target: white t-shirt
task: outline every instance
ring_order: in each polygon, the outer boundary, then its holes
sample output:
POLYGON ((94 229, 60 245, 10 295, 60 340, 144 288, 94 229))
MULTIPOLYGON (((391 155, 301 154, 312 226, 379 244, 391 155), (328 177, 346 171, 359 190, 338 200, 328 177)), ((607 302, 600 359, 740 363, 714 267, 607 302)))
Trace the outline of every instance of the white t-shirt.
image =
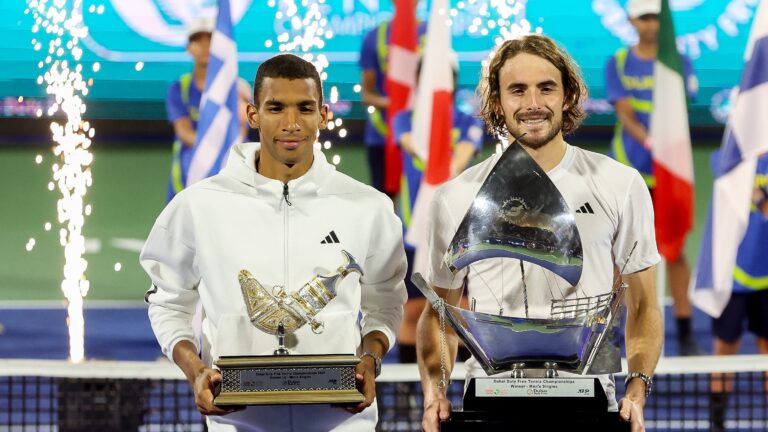
MULTIPOLYGON (((573 212, 581 238, 584 260, 581 281, 574 287, 547 269, 530 263, 523 263, 527 288, 530 318, 549 318, 551 299, 573 298, 605 294, 612 290, 615 266, 622 268, 635 241, 637 246, 624 270, 624 274, 631 274, 657 264, 660 260, 655 241, 653 208, 649 192, 638 172, 603 155, 581 149, 567 144, 565 155, 559 164, 547 173, 573 212), (588 210, 576 213, 582 207, 588 210)), ((468 297, 476 299, 476 311, 497 314, 501 308, 504 316, 525 317, 519 259, 495 258, 482 260, 472 264, 453 275, 443 261, 448 246, 482 184, 500 157, 495 155, 471 168, 439 188, 431 204, 428 237, 430 256, 427 279, 433 286, 450 289, 459 289, 467 276, 468 297)), ((614 384, 610 376, 600 376, 612 408, 616 405, 614 384)), ((466 363, 468 378, 487 375, 473 357, 466 363)))

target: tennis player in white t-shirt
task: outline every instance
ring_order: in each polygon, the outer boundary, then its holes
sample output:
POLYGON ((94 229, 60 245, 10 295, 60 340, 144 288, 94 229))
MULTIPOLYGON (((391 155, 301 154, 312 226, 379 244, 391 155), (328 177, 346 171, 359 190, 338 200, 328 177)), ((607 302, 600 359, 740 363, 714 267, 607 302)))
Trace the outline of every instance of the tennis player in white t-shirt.
MULTIPOLYGON (((612 291, 615 269, 623 268, 622 280, 629 284, 626 300, 628 312, 625 335, 630 377, 625 395, 617 404, 613 376, 600 376, 609 401, 608 410, 619 410, 623 419, 631 421, 633 431, 643 431, 643 408, 662 346, 662 322, 655 289, 655 266, 660 260, 655 241, 653 208, 648 190, 638 172, 607 157, 569 145, 562 136, 577 129, 585 115, 580 105, 587 94, 586 87, 573 60, 549 38, 537 34, 504 42, 496 52, 480 85, 483 117, 492 133, 507 136, 511 142, 518 136, 523 147, 548 175, 572 209, 587 209, 574 214, 584 250, 584 266, 581 280, 576 289, 543 268, 525 262, 525 282, 528 287, 529 317, 546 319, 553 295, 569 297, 598 295, 612 291), (625 264, 635 241, 638 245, 625 264)), ((443 255, 480 187, 498 159, 496 155, 466 171, 440 188, 431 205, 431 227, 429 233, 430 262, 427 279, 434 290, 450 304, 457 305, 465 277, 469 296, 475 298, 477 312, 496 313, 501 309, 504 316, 524 316, 520 262, 516 259, 488 259, 477 262, 454 275, 443 262, 443 255)), ((450 418, 451 404, 437 384, 442 377, 439 342, 439 322, 437 313, 428 305, 421 316, 418 327, 417 351, 424 392, 423 430, 437 431, 440 420, 450 418)), ((452 332, 448 332, 448 375, 454 363, 457 339, 452 332)), ((468 377, 487 376, 475 359, 466 362, 468 377)))

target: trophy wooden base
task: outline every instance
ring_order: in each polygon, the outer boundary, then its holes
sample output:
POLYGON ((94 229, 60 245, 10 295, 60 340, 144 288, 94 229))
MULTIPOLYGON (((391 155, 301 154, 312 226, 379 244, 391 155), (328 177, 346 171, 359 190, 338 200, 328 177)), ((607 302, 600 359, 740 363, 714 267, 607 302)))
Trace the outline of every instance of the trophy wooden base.
MULTIPOLYGON (((521 394, 517 394, 512 390, 506 394, 502 392, 486 392, 488 386, 482 385, 478 386, 475 378, 470 381, 464 400, 464 410, 452 413, 451 419, 440 423, 440 432, 507 431, 519 428, 523 430, 582 430, 605 431, 630 431, 630 423, 622 421, 618 412, 607 412, 607 399, 598 379, 594 378, 581 383, 566 378, 564 386, 552 385, 552 379, 548 379, 550 384, 545 390, 550 390, 549 394, 534 391, 528 392, 537 388, 536 380, 529 380, 528 389, 521 394), (590 396, 582 396, 589 388, 593 389, 590 396), (567 397, 567 392, 574 390, 577 395, 567 397), (487 393, 478 397, 477 388, 481 389, 480 394, 487 393)), ((515 380, 505 378, 496 380, 500 382, 515 380)), ((580 377, 575 380, 586 380, 580 377)), ((481 378, 487 380, 493 378, 481 378)))
POLYGON ((330 403, 335 404, 355 404, 364 401, 364 396, 356 389, 355 369, 360 359, 353 355, 286 355, 284 356, 242 356, 220 357, 214 364, 221 370, 222 378, 220 390, 214 400, 215 405, 249 405, 330 403))

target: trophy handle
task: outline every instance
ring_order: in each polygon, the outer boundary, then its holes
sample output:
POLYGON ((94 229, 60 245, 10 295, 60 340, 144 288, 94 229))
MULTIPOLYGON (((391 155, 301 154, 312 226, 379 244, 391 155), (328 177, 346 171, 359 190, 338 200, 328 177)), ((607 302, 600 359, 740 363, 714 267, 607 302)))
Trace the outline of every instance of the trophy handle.
POLYGON ((352 273, 357 273, 363 275, 362 269, 351 254, 344 250, 341 250, 346 262, 337 268, 336 272, 323 275, 319 274, 314 277, 301 288, 297 291, 291 294, 292 302, 287 302, 286 306, 300 316, 303 320, 309 324, 313 332, 317 334, 322 333, 324 329, 324 323, 315 317, 331 300, 336 297, 336 286, 348 275, 352 273))
POLYGON ((342 278, 347 276, 349 274, 355 272, 363 276, 364 274, 362 268, 356 261, 352 255, 345 250, 341 250, 342 255, 346 258, 346 264, 338 268, 338 272, 342 274, 342 278))
POLYGON ((604 316, 605 324, 605 330, 600 333, 591 349, 581 372, 582 375, 590 373, 591 368, 597 357, 598 352, 603 344, 607 334, 611 331, 611 327, 619 312, 623 299, 625 293, 628 288, 628 284, 623 282, 614 290, 611 297, 611 301, 606 311, 606 316, 604 316))
POLYGON ((411 278, 411 280, 414 284, 422 293, 425 297, 432 305, 437 310, 440 300, 440 298, 435 292, 428 284, 420 273, 414 273, 411 278))

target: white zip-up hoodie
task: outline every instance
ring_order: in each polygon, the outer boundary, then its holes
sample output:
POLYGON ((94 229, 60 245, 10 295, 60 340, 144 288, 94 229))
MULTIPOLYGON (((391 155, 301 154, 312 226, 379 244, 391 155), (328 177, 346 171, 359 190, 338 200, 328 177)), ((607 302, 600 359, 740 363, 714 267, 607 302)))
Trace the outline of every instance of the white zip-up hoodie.
MULTIPOLYGON (((271 355, 277 346, 277 337, 258 330, 249 320, 237 277, 239 270, 248 269, 265 288, 282 285, 288 293, 298 290, 315 275, 334 272, 344 261, 341 250, 347 250, 363 268, 364 275, 349 274, 337 288, 337 296, 316 316, 325 323, 324 333, 314 334, 307 324, 286 340, 292 354, 359 354, 361 337, 374 330, 383 332, 393 346, 406 295, 403 279, 406 269, 401 223, 394 213, 391 201, 378 191, 336 171, 319 150, 315 150, 313 164, 305 175, 286 184, 260 175, 255 168, 260 148, 259 143, 243 143, 232 148, 226 166, 220 174, 194 184, 177 195, 158 217, 140 256, 141 263, 153 283, 146 296, 151 324, 164 353, 171 359, 174 345, 181 340, 189 340, 201 349, 203 361, 209 366, 221 355, 271 355), (195 337, 191 322, 199 299, 203 305, 202 348, 195 337)), ((250 407, 242 412, 208 419, 211 430, 246 431, 374 430, 377 415, 375 403, 362 413, 352 416, 341 409, 323 405, 250 407)))

